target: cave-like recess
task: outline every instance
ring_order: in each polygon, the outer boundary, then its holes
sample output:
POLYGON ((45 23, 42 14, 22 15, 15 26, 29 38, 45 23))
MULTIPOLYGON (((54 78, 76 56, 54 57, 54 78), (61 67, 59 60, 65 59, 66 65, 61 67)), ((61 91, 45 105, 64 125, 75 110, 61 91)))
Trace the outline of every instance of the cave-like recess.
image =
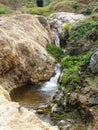
POLYGON ((36 0, 36 3, 38 7, 42 7, 48 5, 50 2, 50 0, 36 0))

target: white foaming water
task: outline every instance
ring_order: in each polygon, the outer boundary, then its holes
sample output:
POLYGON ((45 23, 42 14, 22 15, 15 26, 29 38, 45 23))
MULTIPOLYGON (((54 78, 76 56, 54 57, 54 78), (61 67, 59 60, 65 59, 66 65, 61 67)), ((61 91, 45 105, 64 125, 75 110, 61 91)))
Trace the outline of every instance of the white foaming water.
POLYGON ((51 76, 51 79, 43 84, 41 88, 41 91, 45 91, 43 92, 48 91, 55 91, 57 88, 58 84, 58 80, 61 73, 60 66, 60 64, 57 64, 55 68, 55 74, 52 78, 51 76))
POLYGON ((55 45, 58 47, 60 47, 60 40, 58 35, 56 34, 54 34, 55 45))

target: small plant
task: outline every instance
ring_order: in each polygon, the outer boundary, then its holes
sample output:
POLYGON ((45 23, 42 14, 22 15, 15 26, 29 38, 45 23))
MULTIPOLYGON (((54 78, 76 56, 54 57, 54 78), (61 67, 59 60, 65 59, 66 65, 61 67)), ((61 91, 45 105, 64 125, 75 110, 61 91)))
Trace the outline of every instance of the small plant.
POLYGON ((7 12, 5 10, 1 8, 0 10, 0 14, 5 14, 7 12))
POLYGON ((61 63, 61 67, 64 69, 65 67, 65 71, 62 77, 62 82, 61 80, 62 84, 62 85, 67 86, 68 87, 69 86, 72 90, 74 86, 78 85, 79 82, 80 84, 81 78, 79 76, 79 72, 81 71, 81 67, 86 64, 88 64, 89 67, 90 56, 91 58, 92 52, 89 52, 83 55, 77 56, 67 56, 62 59, 61 63))
POLYGON ((87 15, 88 15, 92 14, 93 10, 91 7, 86 8, 88 9, 82 11, 81 13, 87 15))
POLYGON ((74 2, 72 5, 72 7, 76 12, 79 7, 79 3, 78 2, 74 2))
POLYGON ((64 24, 63 28, 64 30, 64 34, 66 41, 69 39, 70 31, 72 27, 72 23, 67 23, 69 24, 64 24))

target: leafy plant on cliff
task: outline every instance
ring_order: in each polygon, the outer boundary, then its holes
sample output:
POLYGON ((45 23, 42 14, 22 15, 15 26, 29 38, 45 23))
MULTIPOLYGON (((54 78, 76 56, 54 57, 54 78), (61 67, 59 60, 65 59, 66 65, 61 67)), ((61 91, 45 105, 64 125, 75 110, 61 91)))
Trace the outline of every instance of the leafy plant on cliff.
POLYGON ((60 48, 52 44, 48 44, 46 48, 49 53, 58 61, 61 62, 59 61, 63 58, 64 54, 63 50, 60 48))
POLYGON ((62 85, 67 87, 69 86, 72 90, 73 88, 74 87, 80 83, 81 79, 79 76, 80 73, 81 75, 81 68, 82 66, 87 64, 88 67, 89 65, 90 58, 92 54, 92 52, 89 52, 82 55, 76 56, 69 56, 69 55, 63 58, 61 62, 61 66, 64 70, 65 68, 65 71, 62 76, 62 82, 61 80, 62 85))
MULTIPOLYGON (((79 43, 79 40, 80 42, 82 38, 83 39, 87 42, 88 41, 91 43, 96 43, 96 42, 98 39, 98 23, 93 16, 91 20, 91 18, 87 19, 86 20, 81 22, 82 23, 77 23, 79 24, 75 25, 72 27, 69 36, 70 34, 68 41, 70 44, 74 44, 79 43)), ((65 31, 65 37, 66 35, 66 29, 65 31)))

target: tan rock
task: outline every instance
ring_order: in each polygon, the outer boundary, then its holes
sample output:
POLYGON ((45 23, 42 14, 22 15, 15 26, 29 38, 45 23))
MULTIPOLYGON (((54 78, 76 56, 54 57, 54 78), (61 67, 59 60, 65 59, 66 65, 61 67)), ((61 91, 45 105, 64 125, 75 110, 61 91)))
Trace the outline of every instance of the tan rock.
POLYGON ((21 15, 6 17, 0 17, 0 84, 6 89, 10 92, 13 88, 21 86, 29 82, 36 83, 38 84, 39 83, 45 80, 48 80, 53 73, 54 65, 55 60, 48 54, 45 48, 47 44, 51 43, 52 39, 49 31, 46 26, 46 24, 44 28, 44 25, 40 23, 38 19, 35 16, 26 14, 21 14, 21 15))
POLYGON ((7 97, 4 94, 6 93, 7 96, 9 96, 8 92, 1 87, 3 86, 0 86, 0 130, 58 130, 58 128, 42 121, 36 116, 34 111, 32 110, 33 111, 29 111, 25 108, 19 106, 19 104, 14 102, 8 101, 7 97))

